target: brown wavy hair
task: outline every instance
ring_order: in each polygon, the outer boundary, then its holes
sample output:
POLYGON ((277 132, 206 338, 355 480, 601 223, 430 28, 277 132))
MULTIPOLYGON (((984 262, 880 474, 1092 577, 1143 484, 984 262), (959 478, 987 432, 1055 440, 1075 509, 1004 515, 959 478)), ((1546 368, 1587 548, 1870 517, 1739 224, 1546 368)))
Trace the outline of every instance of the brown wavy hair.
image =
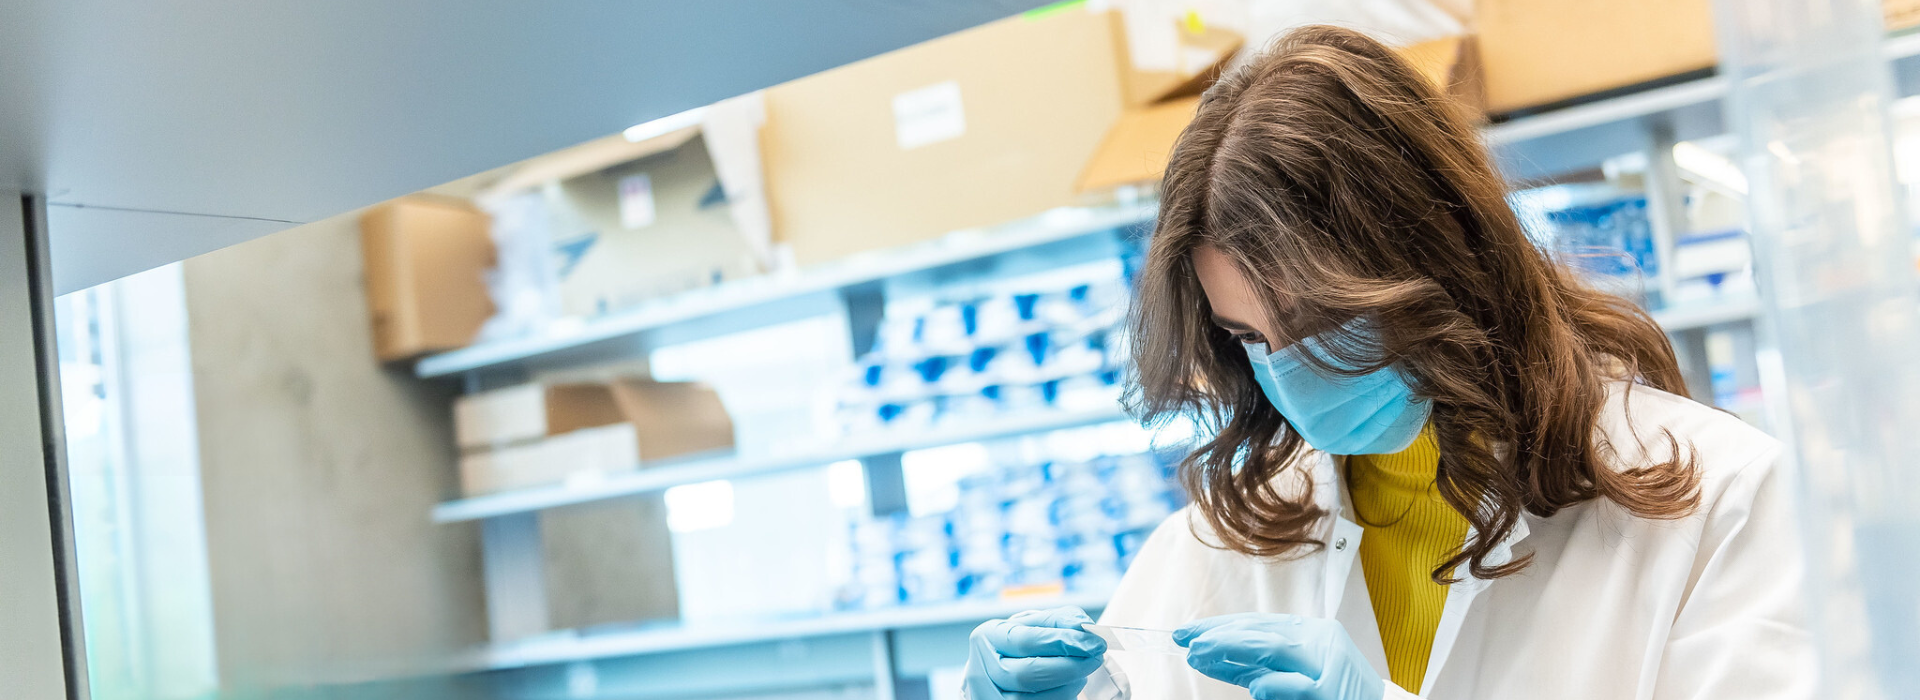
POLYGON ((1686 390, 1668 339, 1650 316, 1626 300, 1592 290, 1530 241, 1506 200, 1504 188, 1465 113, 1389 48, 1351 30, 1316 25, 1292 31, 1254 59, 1225 75, 1203 95, 1196 117, 1179 138, 1161 186, 1162 201, 1142 272, 1131 330, 1138 381, 1128 394, 1131 409, 1150 424, 1181 415, 1197 418, 1210 436, 1183 460, 1181 480, 1222 546, 1252 556, 1279 556, 1320 547, 1313 533, 1326 512, 1313 504, 1310 479, 1299 478, 1304 490, 1275 485, 1282 476, 1304 477, 1306 444, 1261 394, 1241 345, 1213 322, 1193 264, 1193 251, 1208 246, 1224 254, 1261 294, 1269 323, 1292 337, 1266 339, 1276 348, 1316 333, 1329 343, 1318 369, 1334 373, 1333 359, 1364 373, 1397 364, 1419 398, 1429 399, 1440 452, 1437 491, 1473 525, 1474 536, 1432 574, 1447 583, 1461 563, 1480 579, 1510 575, 1527 566, 1528 556, 1493 567, 1484 561, 1527 511, 1540 516, 1601 496, 1642 517, 1677 518, 1695 509, 1699 496, 1694 457, 1674 444, 1673 462, 1609 468, 1611 449, 1595 431, 1610 382, 1622 379, 1684 396, 1686 390), (1374 322, 1372 338, 1350 333, 1345 322, 1363 316, 1374 322))

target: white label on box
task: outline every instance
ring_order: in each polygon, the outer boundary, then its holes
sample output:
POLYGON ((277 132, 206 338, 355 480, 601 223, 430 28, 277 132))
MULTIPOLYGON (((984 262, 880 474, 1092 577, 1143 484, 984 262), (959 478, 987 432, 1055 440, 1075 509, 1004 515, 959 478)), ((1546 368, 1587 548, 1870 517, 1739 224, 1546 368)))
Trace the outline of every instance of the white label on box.
POLYGON ((960 137, 967 131, 959 85, 954 80, 941 83, 897 94, 893 99, 897 143, 903 151, 960 137))
POLYGON ((641 173, 621 178, 618 182, 618 205, 622 226, 629 229, 637 229, 649 226, 655 221, 656 213, 655 202, 649 174, 641 173))
POLYGON ((1124 0, 1121 4, 1127 44, 1127 52, 1134 69, 1144 71, 1175 72, 1180 66, 1180 40, 1178 23, 1168 4, 1151 0, 1124 0))

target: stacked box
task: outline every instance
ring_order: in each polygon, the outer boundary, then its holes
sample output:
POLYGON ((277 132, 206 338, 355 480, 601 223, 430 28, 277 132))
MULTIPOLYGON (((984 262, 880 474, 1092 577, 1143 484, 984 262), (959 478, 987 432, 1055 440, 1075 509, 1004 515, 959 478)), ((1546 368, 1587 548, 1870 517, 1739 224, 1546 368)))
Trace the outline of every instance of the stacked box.
POLYGON ((489 232, 490 217, 464 201, 415 195, 370 208, 361 217, 362 250, 376 358, 385 361, 403 360, 427 353, 469 345, 495 309, 486 287, 485 276, 495 263, 495 248, 489 232))
POLYGON ((638 469, 658 460, 730 448, 733 444, 732 423, 715 392, 697 383, 668 383, 625 377, 603 383, 530 384, 463 396, 455 404, 456 440, 464 452, 460 467, 462 491, 469 496, 543 486, 638 469))
POLYGON ((1079 171, 1125 106, 1113 35, 1107 13, 1072 8, 1002 20, 770 88, 765 93, 767 120, 761 143, 775 238, 805 267, 863 252, 940 238, 952 231, 1000 224, 1077 203, 1075 184, 1079 171))

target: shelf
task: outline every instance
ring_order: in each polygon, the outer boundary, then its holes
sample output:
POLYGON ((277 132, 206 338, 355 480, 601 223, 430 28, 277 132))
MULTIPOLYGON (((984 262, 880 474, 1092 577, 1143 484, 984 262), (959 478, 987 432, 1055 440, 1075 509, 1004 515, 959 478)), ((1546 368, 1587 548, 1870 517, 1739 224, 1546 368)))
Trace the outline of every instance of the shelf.
POLYGON ((827 291, 1150 222, 1157 212, 1157 203, 1151 202, 1091 208, 1061 208, 1002 226, 959 231, 926 243, 857 255, 802 272, 753 277, 662 298, 627 311, 536 336, 489 342, 425 357, 416 364, 415 373, 422 378, 443 377, 491 367, 510 364, 672 325, 753 307, 806 294, 827 291))
POLYGON ((1638 118, 1722 99, 1728 93, 1728 80, 1719 76, 1707 78, 1631 93, 1617 97, 1540 113, 1489 126, 1483 130, 1483 138, 1491 146, 1502 146, 1638 118))
MULTIPOLYGON (((1730 86, 1727 77, 1716 76, 1634 92, 1598 101, 1549 111, 1490 126, 1482 131, 1488 145, 1500 146, 1648 116, 1683 108, 1721 100, 1727 96, 1730 86)), ((1908 34, 1889 38, 1883 43, 1883 52, 1888 59, 1895 62, 1920 56, 1920 34, 1908 34)))
POLYGON ((798 619, 709 623, 593 633, 566 632, 496 645, 475 651, 456 664, 460 671, 494 670, 797 639, 973 623, 1006 616, 1025 610, 1072 605, 1093 612, 1106 604, 1110 594, 1081 593, 1053 596, 984 600, 828 614, 798 619))
POLYGON ((1669 333, 1675 333, 1729 323, 1753 320, 1760 314, 1760 305, 1757 297, 1743 296, 1730 299, 1677 305, 1655 311, 1651 314, 1656 322, 1669 333))
POLYGON ((434 508, 431 518, 438 523, 467 521, 659 491, 679 485, 715 480, 740 478, 829 464, 839 461, 917 449, 1016 436, 1122 420, 1127 415, 1117 405, 1083 410, 1050 410, 1001 416, 975 423, 902 433, 887 432, 850 436, 825 449, 793 454, 743 458, 729 457, 699 459, 576 480, 553 486, 487 495, 442 503, 434 508))
MULTIPOLYGON (((446 523, 481 519, 654 492, 681 485, 721 479, 734 479, 830 464, 839 461, 917 449, 1023 435, 1121 420, 1127 417, 1117 405, 1083 410, 1056 410, 1001 416, 975 423, 903 433, 889 432, 850 436, 828 448, 789 454, 741 457, 730 456, 686 459, 650 465, 633 471, 583 476, 562 484, 449 501, 435 507, 431 516, 435 522, 446 523)), ((1653 319, 1671 333, 1754 319, 1759 313, 1759 302, 1752 296, 1680 305, 1652 312, 1653 319)))

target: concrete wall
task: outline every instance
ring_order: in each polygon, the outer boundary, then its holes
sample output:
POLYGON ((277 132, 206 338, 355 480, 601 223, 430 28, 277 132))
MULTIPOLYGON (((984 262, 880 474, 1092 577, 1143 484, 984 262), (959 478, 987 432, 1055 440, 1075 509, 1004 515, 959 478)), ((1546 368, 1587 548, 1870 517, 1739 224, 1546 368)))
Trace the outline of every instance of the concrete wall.
MULTIPOLYGON (((455 383, 418 381, 405 366, 383 367, 373 360, 356 211, 186 261, 184 271, 217 643, 222 691, 237 698, 304 685, 328 686, 412 675, 449 656, 487 642, 478 524, 429 522, 430 507, 459 493, 450 416, 455 383)), ((557 629, 676 616, 672 551, 658 495, 542 513, 551 622, 557 629)), ((546 378, 599 378, 646 372, 644 357, 625 362, 577 369, 546 378)))
POLYGON ((666 527, 666 507, 659 493, 644 497, 619 499, 545 511, 540 516, 546 571, 549 624, 555 629, 582 628, 613 623, 674 618, 680 613, 674 570, 673 541, 666 527))
POLYGON ((432 505, 455 493, 449 402, 454 387, 416 382, 405 370, 382 368, 372 358, 356 220, 347 214, 189 260, 184 267, 202 460, 209 556, 222 687, 233 693, 289 685, 341 683, 401 674, 443 655, 483 642, 486 631, 476 524, 434 525, 427 516, 432 505))

